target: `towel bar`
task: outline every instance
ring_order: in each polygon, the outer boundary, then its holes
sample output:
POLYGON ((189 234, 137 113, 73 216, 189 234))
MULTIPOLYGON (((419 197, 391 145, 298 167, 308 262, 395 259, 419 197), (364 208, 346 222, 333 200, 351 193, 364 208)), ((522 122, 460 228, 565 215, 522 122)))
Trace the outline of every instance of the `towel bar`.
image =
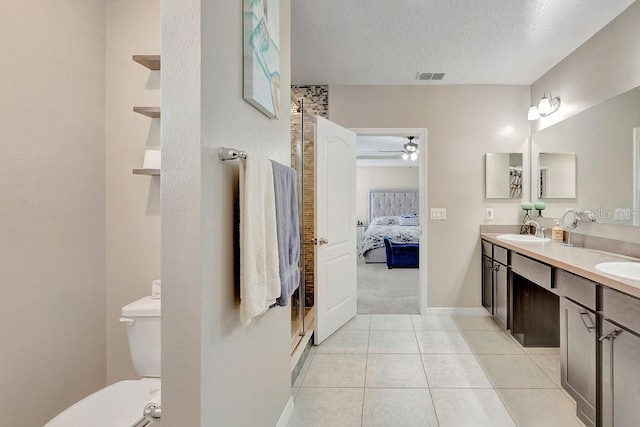
POLYGON ((244 151, 241 151, 231 148, 220 147, 218 151, 219 157, 221 161, 233 160, 241 158, 246 159, 248 154, 244 151))

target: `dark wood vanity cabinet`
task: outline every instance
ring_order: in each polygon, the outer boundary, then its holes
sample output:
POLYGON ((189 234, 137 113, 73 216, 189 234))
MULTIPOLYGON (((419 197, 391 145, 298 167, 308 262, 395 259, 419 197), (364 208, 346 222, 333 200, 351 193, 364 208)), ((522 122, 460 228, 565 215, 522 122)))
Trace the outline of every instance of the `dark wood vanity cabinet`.
POLYGON ((555 281, 561 297, 560 302, 560 338, 561 360, 561 377, 562 387, 573 397, 576 402, 577 415, 588 427, 596 427, 597 382, 598 317, 596 313, 596 287, 595 283, 561 270, 557 270, 555 281))
POLYGON ((509 250, 482 240, 482 245, 482 304, 491 314, 496 322, 506 331, 509 327, 509 265, 508 261, 509 257, 509 250))
POLYGON ((596 314, 563 297, 560 302, 561 354, 561 375, 562 387, 576 400, 577 412, 578 417, 588 426, 595 427, 596 423, 596 379, 597 375, 596 368, 596 351, 598 340, 598 332, 596 326, 596 314))
POLYGON ((492 258, 484 255, 482 257, 482 305, 493 317, 493 262, 492 258))
POLYGON ((606 427, 636 426, 640 424, 640 300, 606 288, 603 292, 603 319, 600 337, 601 369, 601 426, 606 427))

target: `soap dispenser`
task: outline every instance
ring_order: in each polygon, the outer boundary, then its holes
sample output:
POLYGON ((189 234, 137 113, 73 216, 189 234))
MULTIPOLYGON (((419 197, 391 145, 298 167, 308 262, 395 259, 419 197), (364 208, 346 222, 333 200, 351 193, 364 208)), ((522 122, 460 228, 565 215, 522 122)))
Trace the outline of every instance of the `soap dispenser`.
POLYGON ((563 243, 564 239, 564 233, 563 229, 560 225, 558 220, 556 218, 554 227, 552 229, 552 241, 555 242, 559 243, 563 243))

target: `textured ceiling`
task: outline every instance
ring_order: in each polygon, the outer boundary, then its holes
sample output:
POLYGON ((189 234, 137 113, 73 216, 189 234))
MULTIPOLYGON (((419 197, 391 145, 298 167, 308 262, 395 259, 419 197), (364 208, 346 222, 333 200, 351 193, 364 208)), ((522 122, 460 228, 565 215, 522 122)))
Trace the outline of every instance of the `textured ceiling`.
POLYGON ((627 8, 634 0, 292 0, 292 80, 295 84, 531 84, 627 8), (415 75, 419 72, 446 72, 446 77, 440 82, 418 82, 415 75))

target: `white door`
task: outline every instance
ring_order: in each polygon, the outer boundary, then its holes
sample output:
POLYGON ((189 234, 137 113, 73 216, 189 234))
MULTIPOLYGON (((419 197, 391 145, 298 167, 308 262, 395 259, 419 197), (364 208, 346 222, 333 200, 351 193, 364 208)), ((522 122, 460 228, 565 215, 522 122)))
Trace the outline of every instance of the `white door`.
POLYGON ((356 260, 356 134, 325 119, 317 116, 315 131, 315 236, 316 240, 315 263, 315 324, 314 343, 319 344, 357 314, 356 260))

